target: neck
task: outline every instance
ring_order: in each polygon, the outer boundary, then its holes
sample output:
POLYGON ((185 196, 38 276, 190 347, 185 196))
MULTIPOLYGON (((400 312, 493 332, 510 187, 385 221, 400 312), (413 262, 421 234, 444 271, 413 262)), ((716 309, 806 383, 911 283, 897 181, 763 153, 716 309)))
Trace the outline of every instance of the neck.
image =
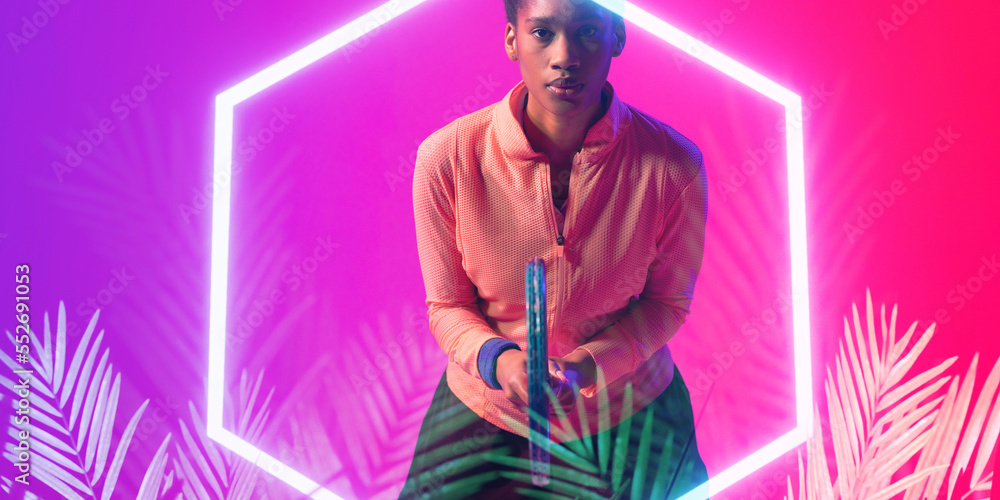
POLYGON ((536 151, 545 153, 549 155, 572 153, 580 150, 589 128, 603 117, 608 108, 608 100, 602 88, 599 100, 596 100, 579 114, 571 116, 565 116, 555 115, 538 106, 536 101, 530 100, 530 94, 526 93, 524 108, 522 114, 524 131, 532 147, 536 151))

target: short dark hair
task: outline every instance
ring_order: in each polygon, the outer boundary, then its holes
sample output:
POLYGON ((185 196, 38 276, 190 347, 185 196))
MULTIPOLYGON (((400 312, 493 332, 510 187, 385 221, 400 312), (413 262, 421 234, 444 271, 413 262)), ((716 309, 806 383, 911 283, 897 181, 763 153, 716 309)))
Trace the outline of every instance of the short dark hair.
MULTIPOLYGON (((505 9, 507 21, 516 27, 517 25, 518 13, 525 0, 504 0, 505 9)), ((621 16, 616 13, 605 8, 611 14, 612 24, 616 24, 622 20, 621 16)), ((593 1, 591 0, 572 0, 576 3, 581 3, 584 1, 593 1)))

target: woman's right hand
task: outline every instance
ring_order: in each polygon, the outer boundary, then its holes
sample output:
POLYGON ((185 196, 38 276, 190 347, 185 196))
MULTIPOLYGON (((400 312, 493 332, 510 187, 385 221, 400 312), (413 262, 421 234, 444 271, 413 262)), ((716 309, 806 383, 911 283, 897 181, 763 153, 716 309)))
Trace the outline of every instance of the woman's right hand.
MULTIPOLYGON (((509 349, 501 353, 497 361, 497 378, 507 398, 513 403, 527 412, 529 396, 528 387, 527 357, 526 353, 517 349, 509 349)), ((552 371, 554 366, 550 359, 550 371, 549 375, 550 385, 560 405, 566 414, 575 409, 576 393, 568 382, 560 380, 552 371)))

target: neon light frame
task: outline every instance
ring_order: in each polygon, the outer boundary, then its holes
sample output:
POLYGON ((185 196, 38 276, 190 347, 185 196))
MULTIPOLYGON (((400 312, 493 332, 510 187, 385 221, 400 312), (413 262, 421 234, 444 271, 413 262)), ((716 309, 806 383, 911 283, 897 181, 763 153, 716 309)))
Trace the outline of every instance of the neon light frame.
MULTIPOLYGON (((682 497, 681 500, 698 500, 718 493, 807 440, 813 429, 810 331, 805 209, 804 142, 801 127, 786 127, 786 140, 790 236, 794 358, 796 405, 796 427, 718 474, 682 497)), ((207 435, 302 493, 316 499, 341 500, 337 495, 222 427, 227 307, 229 226, 230 222, 231 181, 219 186, 212 200, 212 247, 211 251, 207 435)), ((422 0, 390 0, 219 94, 215 98, 214 178, 224 175, 231 180, 234 110, 236 105, 426 1, 422 0)), ((802 104, 801 97, 633 4, 619 0, 593 0, 663 40, 785 107, 786 123, 802 123, 802 104)))

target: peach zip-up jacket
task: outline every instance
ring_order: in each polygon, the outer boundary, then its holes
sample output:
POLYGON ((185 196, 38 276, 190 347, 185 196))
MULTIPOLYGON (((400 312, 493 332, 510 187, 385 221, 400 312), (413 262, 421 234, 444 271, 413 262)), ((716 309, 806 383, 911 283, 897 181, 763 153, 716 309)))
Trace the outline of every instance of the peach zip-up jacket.
POLYGON ((523 106, 528 92, 522 80, 499 102, 456 119, 430 135, 418 147, 413 190, 417 242, 431 333, 449 358, 445 376, 450 389, 470 410, 504 430, 528 437, 528 414, 482 380, 476 359, 485 341, 497 338, 511 340, 526 352, 525 266, 533 257, 542 258, 546 269, 548 356, 564 356, 580 347, 590 352, 598 368, 598 382, 581 390, 588 430, 583 430, 576 410, 568 414, 572 429, 561 424, 556 410, 550 412, 550 437, 556 443, 587 437, 617 425, 650 403, 671 383, 674 366, 667 344, 687 318, 702 260, 707 209, 707 181, 700 149, 672 127, 619 100, 610 82, 602 90, 610 99, 609 109, 587 132, 581 149, 573 158, 562 235, 557 225, 547 156, 533 150, 523 130, 523 106), (631 381, 632 401, 625 401, 624 389, 631 381))

